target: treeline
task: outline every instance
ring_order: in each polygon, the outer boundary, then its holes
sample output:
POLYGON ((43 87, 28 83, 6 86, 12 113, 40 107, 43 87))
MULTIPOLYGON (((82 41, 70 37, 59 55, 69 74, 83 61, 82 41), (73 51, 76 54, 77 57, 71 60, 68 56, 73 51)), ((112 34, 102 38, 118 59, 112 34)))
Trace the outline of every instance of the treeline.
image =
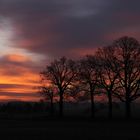
POLYGON ((21 114, 25 114, 26 115, 25 113, 30 113, 28 114, 35 113, 44 113, 42 112, 47 113, 45 112, 49 113, 50 109, 50 107, 49 103, 39 102, 22 102, 18 101, 20 102, 11 102, 0 104, 0 113, 1 113, 5 114, 3 113, 12 114, 10 115, 15 114, 19 114, 17 113, 21 114))
POLYGON ((63 115, 63 105, 64 97, 68 96, 75 97, 81 95, 85 98, 90 97, 91 108, 91 112, 93 119, 95 116, 95 95, 106 95, 108 102, 108 114, 109 118, 112 118, 112 100, 115 98, 120 100, 120 101, 125 103, 125 114, 126 118, 131 118, 131 103, 135 100, 140 97, 140 45, 138 41, 134 38, 125 36, 114 41, 111 45, 100 48, 98 48, 96 52, 92 55, 88 55, 84 57, 79 60, 74 60, 63 57, 57 60, 55 60, 48 65, 46 67, 40 74, 41 76, 41 85, 39 89, 40 93, 44 98, 45 100, 50 101, 52 116, 54 112, 53 106, 54 100, 58 95, 59 99, 59 114, 61 118, 63 115))
MULTIPOLYGON (((9 116, 14 116, 18 118, 19 115, 23 117, 24 119, 24 115, 26 117, 30 116, 29 115, 34 117, 34 115, 39 117, 48 118, 52 117, 51 114, 51 107, 50 103, 42 100, 39 101, 41 102, 33 102, 11 101, 3 103, 0 103, 0 117, 1 119, 4 115, 5 118, 9 116)), ((90 110, 89 105, 91 103, 85 102, 64 102, 65 109, 63 109, 67 112, 65 112, 66 116, 77 116, 81 117, 88 116, 90 115, 89 108, 90 110), (86 115, 85 113, 86 111, 86 115)), ((96 110, 94 111, 98 112, 99 116, 101 116, 99 111, 101 111, 105 110, 107 105, 104 103, 97 103, 96 110)), ((59 113, 58 102, 54 102, 54 116, 58 117, 59 113)), ((113 106, 119 110, 121 105, 120 105, 116 103, 113 103, 113 106)), ((105 113, 104 116, 106 116, 105 113)))

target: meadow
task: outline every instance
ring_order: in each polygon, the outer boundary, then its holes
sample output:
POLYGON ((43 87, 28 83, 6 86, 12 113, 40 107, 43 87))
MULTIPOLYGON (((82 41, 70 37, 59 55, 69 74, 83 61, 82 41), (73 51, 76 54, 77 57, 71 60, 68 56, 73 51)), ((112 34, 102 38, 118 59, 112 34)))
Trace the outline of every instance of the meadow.
POLYGON ((116 140, 120 139, 127 140, 133 140, 140 139, 140 132, 139 134, 140 126, 140 121, 138 120, 124 121, 126 120, 114 120, 110 121, 106 120, 97 120, 95 121, 87 119, 74 119, 66 118, 62 120, 63 119, 35 120, 0 120, 0 132, 1 138, 7 140, 5 139, 11 140, 9 139, 18 140, 26 140, 31 139, 35 140, 60 139, 68 140, 75 139, 83 140, 87 139, 91 140, 106 139, 110 140, 111 139, 116 140))
MULTIPOLYGON (((14 112, 14 109, 10 112, 0 112, 0 133, 1 139, 7 140, 32 140, 30 139, 37 140, 46 140, 51 139, 56 140, 54 139, 69 140, 76 139, 83 140, 87 139, 92 140, 104 139, 113 140, 123 139, 124 140, 135 140, 140 139, 140 134, 139 130, 140 130, 139 104, 135 104, 131 107, 133 107, 133 116, 130 120, 126 120, 122 113, 123 113, 123 104, 114 104, 114 111, 112 120, 109 120, 107 116, 107 105, 103 105, 97 104, 98 108, 96 112, 96 116, 93 120, 88 113, 89 107, 89 103, 79 104, 69 104, 65 104, 64 117, 60 118, 57 115, 53 117, 49 116, 47 112, 46 113, 42 112, 25 112, 27 111, 22 112, 22 110, 14 112)), ((21 103, 21 106, 25 106, 26 103, 21 103)), ((18 104, 20 107, 19 103, 18 104)))

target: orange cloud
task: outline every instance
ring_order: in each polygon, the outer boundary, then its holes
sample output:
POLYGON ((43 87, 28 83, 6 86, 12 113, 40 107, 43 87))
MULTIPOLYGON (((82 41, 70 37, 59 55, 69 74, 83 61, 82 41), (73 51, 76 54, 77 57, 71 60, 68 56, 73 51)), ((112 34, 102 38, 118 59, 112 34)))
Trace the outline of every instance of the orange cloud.
POLYGON ((40 68, 37 67, 38 63, 37 65, 28 55, 16 54, 8 54, 2 57, 1 56, 0 63, 0 101, 13 100, 32 101, 38 101, 41 99, 37 96, 35 96, 35 92, 36 94, 37 92, 36 86, 37 88, 39 85, 40 78, 39 74, 40 68))
POLYGON ((6 57, 9 61, 14 62, 26 62, 30 60, 27 56, 20 55, 16 54, 8 54, 10 55, 6 55, 6 57))
MULTIPOLYGON (((33 98, 29 97, 31 96, 25 97, 27 96, 23 96, 17 97, 21 100, 22 100, 26 101, 24 100, 32 101, 32 99, 35 100, 35 97, 39 102, 40 98, 34 96, 35 92, 37 95, 37 89, 35 88, 39 86, 39 78, 37 74, 35 75, 36 74, 31 74, 27 73, 29 74, 25 74, 22 76, 16 76, 18 77, 14 76, 13 77, 11 76, 2 76, 0 80, 0 84, 5 84, 9 86, 6 87, 2 85, 0 89, 0 95, 4 93, 8 93, 8 95, 6 96, 8 100, 11 98, 11 95, 15 94, 19 94, 19 95, 21 94, 26 95, 31 94, 33 98), (16 85, 14 86, 12 88, 12 85, 16 85), (9 98, 8 96, 9 94, 9 98)), ((17 98, 16 95, 14 96, 12 96, 12 98, 17 98)), ((0 96, 0 100, 4 99, 2 98, 4 97, 0 96)))

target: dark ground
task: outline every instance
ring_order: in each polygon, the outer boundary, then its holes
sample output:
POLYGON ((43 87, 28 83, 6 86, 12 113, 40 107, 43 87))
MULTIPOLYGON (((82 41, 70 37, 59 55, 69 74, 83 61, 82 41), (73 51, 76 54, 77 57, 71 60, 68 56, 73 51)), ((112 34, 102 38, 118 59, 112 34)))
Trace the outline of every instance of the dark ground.
POLYGON ((38 120, 40 119, 28 120, 0 120, 0 139, 5 140, 29 140, 27 139, 34 140, 48 140, 52 139, 53 140, 57 139, 58 140, 60 139, 69 140, 77 139, 82 140, 80 139, 87 140, 94 140, 105 139, 110 140, 108 139, 116 140, 120 139, 125 140, 136 140, 140 139, 140 120, 128 120, 130 121, 122 120, 114 120, 110 121, 106 120, 98 120, 80 119, 79 118, 75 119, 70 118, 64 119, 47 119, 38 120))

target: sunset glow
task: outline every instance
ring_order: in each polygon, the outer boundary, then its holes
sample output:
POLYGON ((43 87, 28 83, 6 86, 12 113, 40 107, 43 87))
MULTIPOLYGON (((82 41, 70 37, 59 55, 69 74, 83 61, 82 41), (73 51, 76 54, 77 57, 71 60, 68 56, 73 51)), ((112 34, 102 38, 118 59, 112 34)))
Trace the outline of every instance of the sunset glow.
POLYGON ((40 99, 37 94, 36 88, 39 84, 40 77, 39 76, 40 71, 51 61, 62 56, 76 59, 87 54, 94 54, 97 48, 108 45, 115 39, 122 36, 126 35, 135 37, 138 40, 140 40, 140 20, 139 16, 140 8, 139 9, 140 2, 136 1, 135 3, 130 1, 126 4, 124 1, 118 0, 107 0, 106 2, 103 0, 96 0, 92 1, 82 0, 70 0, 72 1, 60 0, 59 2, 56 0, 49 1, 41 0, 1 0, 0 3, 0 101, 2 100, 6 101, 11 100, 22 100, 27 101, 31 100, 39 101, 40 99))

